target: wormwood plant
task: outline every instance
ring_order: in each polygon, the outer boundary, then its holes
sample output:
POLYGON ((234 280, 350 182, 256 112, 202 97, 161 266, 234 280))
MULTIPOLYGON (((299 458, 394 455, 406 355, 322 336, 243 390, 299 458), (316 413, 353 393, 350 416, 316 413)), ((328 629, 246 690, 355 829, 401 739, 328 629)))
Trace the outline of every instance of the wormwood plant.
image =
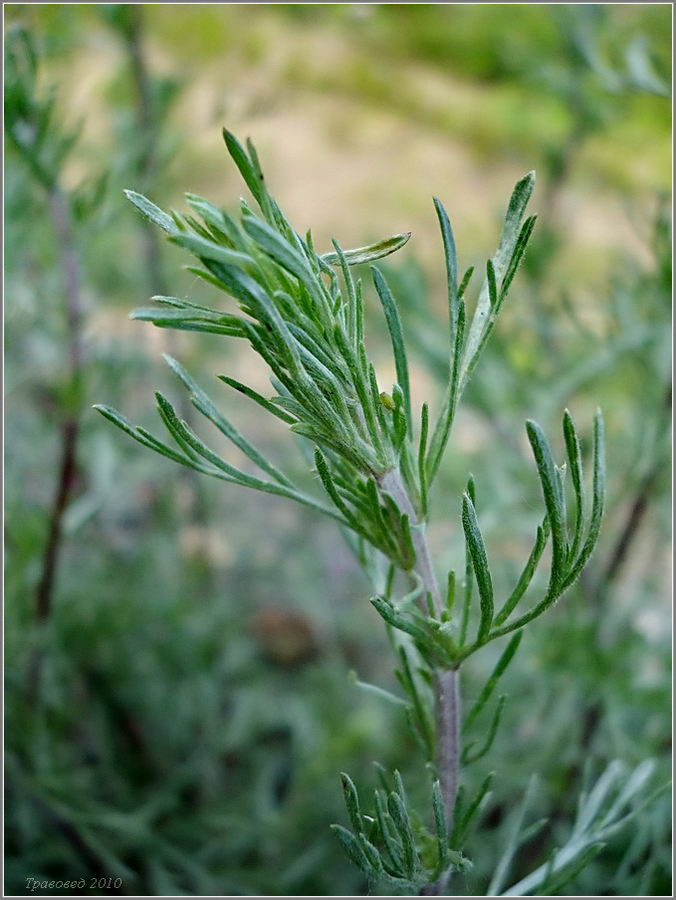
MULTIPOLYGON (((56 258, 53 268, 59 275, 67 356, 60 372, 53 376, 49 387, 59 423, 60 437, 60 459, 50 511, 35 600, 35 618, 38 625, 45 626, 51 619, 64 540, 64 518, 76 487, 79 449, 81 441, 81 415, 84 401, 86 356, 82 331, 84 316, 81 263, 78 230, 84 222, 90 223, 105 194, 106 178, 104 174, 74 188, 66 188, 64 168, 80 135, 80 127, 63 126, 57 114, 57 94, 53 85, 43 90, 40 80, 40 57, 32 35, 22 27, 9 27, 6 39, 6 69, 5 118, 8 143, 29 174, 31 189, 36 188, 36 202, 44 203, 45 215, 53 234, 56 258)), ((42 651, 37 649, 30 668, 31 693, 36 694, 42 667, 42 651)))
MULTIPOLYGON (((432 775, 430 816, 412 810, 399 774, 379 770, 381 784, 369 813, 362 811, 357 790, 348 775, 341 776, 352 830, 333 826, 349 858, 368 875, 370 884, 401 893, 444 894, 451 872, 472 866, 462 853, 472 821, 489 789, 490 775, 473 799, 460 790, 461 769, 483 758, 495 738, 505 698, 499 697, 487 724, 477 729, 527 625, 555 603, 578 577, 597 543, 604 503, 604 442, 602 413, 596 412, 593 432, 591 498, 584 480, 580 442, 570 413, 563 413, 563 434, 567 463, 558 465, 542 428, 534 420, 525 423, 544 502, 543 517, 517 583, 507 597, 497 598, 476 509, 476 489, 471 477, 463 494, 460 515, 466 550, 462 577, 451 571, 440 588, 426 538, 436 479, 446 450, 459 401, 494 328, 533 231, 536 217, 524 215, 535 183, 531 172, 514 186, 496 254, 489 261, 471 318, 464 299, 474 270, 459 276, 453 230, 441 201, 434 200, 444 248, 448 288, 448 380, 439 409, 433 417, 426 402, 418 413, 412 409, 405 343, 397 305, 379 268, 370 269, 391 339, 397 379, 390 392, 382 390, 365 346, 363 281, 353 278, 352 267, 373 262, 403 247, 410 235, 397 235, 365 248, 316 252, 311 234, 298 235, 268 192, 255 149, 224 130, 225 144, 256 202, 257 213, 243 200, 238 220, 199 196, 185 195, 193 214, 167 213, 133 190, 126 194, 139 211, 200 262, 188 270, 236 300, 240 311, 211 308, 172 296, 154 296, 155 306, 134 310, 132 317, 161 327, 212 333, 247 341, 271 371, 272 396, 264 396, 227 375, 217 377, 282 421, 298 436, 326 496, 321 499, 300 489, 238 431, 176 359, 165 357, 197 409, 259 468, 261 476, 250 475, 225 461, 178 415, 166 396, 156 393, 159 416, 174 442, 172 446, 105 405, 96 407, 104 416, 144 446, 184 466, 227 482, 288 498, 336 520, 377 589, 371 602, 394 636, 398 679, 406 695, 406 713, 432 775), (459 675, 463 663, 486 644, 512 635, 474 705, 461 717, 459 675), (548 587, 523 611, 518 610, 548 544, 550 548, 548 587), (569 511, 565 481, 568 472, 573 486, 569 511), (397 598, 396 585, 406 582, 405 595, 397 598)), ((563 874, 601 842, 586 835, 566 854, 554 854, 544 874, 532 876, 529 888, 563 874)), ((501 882, 518 843, 516 837, 495 880, 501 882)), ((584 820, 585 827, 600 813, 597 807, 584 820)), ((632 794, 618 800, 620 812, 632 794)))

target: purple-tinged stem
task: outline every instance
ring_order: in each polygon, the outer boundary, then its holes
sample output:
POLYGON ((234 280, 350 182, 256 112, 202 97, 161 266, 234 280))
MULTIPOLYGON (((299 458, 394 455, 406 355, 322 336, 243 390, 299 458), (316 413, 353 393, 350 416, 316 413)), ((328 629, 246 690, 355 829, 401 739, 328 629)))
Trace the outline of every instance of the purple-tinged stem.
MULTIPOLYGON (((459 785, 460 765, 460 718, 459 669, 438 670, 434 673, 434 685, 436 728, 436 766, 449 832, 452 828, 454 809, 459 785)), ((424 588, 431 596, 436 614, 440 615, 442 607, 440 592, 434 571, 425 532, 425 524, 419 522, 398 470, 391 470, 380 478, 380 488, 391 495, 400 510, 408 515, 413 545, 416 552, 416 571, 423 583, 424 588)), ((440 896, 446 888, 447 877, 426 887, 423 894, 440 896)))

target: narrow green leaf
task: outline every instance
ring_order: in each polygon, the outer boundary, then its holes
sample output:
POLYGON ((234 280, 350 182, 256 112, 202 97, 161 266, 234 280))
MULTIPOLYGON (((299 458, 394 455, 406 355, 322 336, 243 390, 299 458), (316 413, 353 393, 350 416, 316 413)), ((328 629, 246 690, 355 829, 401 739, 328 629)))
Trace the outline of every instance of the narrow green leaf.
POLYGON ((498 626, 504 623, 515 608, 530 584, 547 542, 550 531, 549 519, 547 516, 537 530, 535 542, 528 559, 514 589, 494 619, 494 626, 498 626))
POLYGON ((470 473, 467 484, 466 490, 469 497, 476 510, 477 501, 476 498, 476 486, 474 476, 470 473))
POLYGON ((406 793, 401 775, 398 769, 395 769, 393 773, 394 785, 394 791, 400 798, 404 807, 408 807, 408 802, 406 793))
POLYGON ((559 890, 569 879, 571 871, 573 876, 579 872, 578 863, 583 858, 583 868, 587 865, 591 856, 595 855, 594 847, 601 849, 603 845, 600 841, 593 843, 571 843, 556 851, 547 863, 545 863, 505 891, 499 896, 515 896, 520 897, 535 891, 542 886, 545 879, 549 879, 555 890, 559 890), (557 877, 557 872, 562 874, 562 882, 559 886, 557 877))
MULTIPOLYGON (((355 266, 370 263, 393 253, 400 249, 407 243, 411 236, 410 232, 395 235, 364 247, 343 251, 345 262, 348 266, 355 266)), ((340 254, 337 249, 336 252, 331 252, 321 255, 320 259, 328 265, 341 265, 340 254)))
POLYGON ((360 360, 362 371, 365 376, 368 372, 364 343, 364 311, 363 288, 361 278, 356 281, 356 296, 355 319, 355 350, 360 360))
POLYGON ((432 483, 440 465, 450 435, 458 400, 460 370, 463 357, 463 349, 465 330, 465 303, 460 301, 459 306, 450 376, 441 411, 434 429, 427 460, 428 474, 427 478, 428 486, 432 483))
POLYGON ((448 574, 447 579, 446 602, 442 617, 449 622, 451 619, 455 602, 456 592, 456 582, 455 571, 451 570, 448 574))
POLYGON ((239 321, 239 317, 228 313, 199 304, 194 303, 183 298, 163 295, 153 295, 151 300, 163 306, 186 311, 194 311, 211 315, 211 316, 230 320, 234 323, 239 321))
POLYGON ((235 163, 250 191, 259 204, 262 204, 262 190, 260 178, 258 178, 249 158, 241 145, 235 136, 228 129, 223 128, 223 136, 226 146, 231 157, 235 163))
MULTIPOLYGON (((178 419, 172 407, 163 397, 161 402, 157 391, 156 394, 158 412, 163 423, 176 443, 186 456, 190 458, 197 463, 202 463, 205 458, 204 454, 198 452, 192 442, 186 438, 183 427, 184 423, 178 419)), ((234 478, 234 473, 228 473, 228 477, 234 478)), ((213 468, 213 460, 207 460, 211 462, 213 468)))
POLYGON ((563 580, 567 553, 563 504, 558 477, 548 441, 539 425, 529 419, 526 424, 527 433, 532 449, 541 483, 545 503, 551 528, 552 540, 552 561, 549 593, 557 592, 563 580))
POLYGON ((586 868, 590 863, 606 845, 602 842, 597 842, 584 849, 575 860, 557 870, 555 869, 556 863, 556 856, 554 860, 554 870, 545 878, 541 888, 541 896, 560 894, 561 890, 586 868))
POLYGON ((347 310, 346 317, 347 331, 351 345, 355 347, 356 327, 356 310, 357 300, 355 283, 349 268, 345 255, 337 241, 334 240, 333 243, 336 250, 336 254, 342 273, 347 293, 347 310))
POLYGON ((332 824, 330 827, 336 835, 342 846, 344 851, 349 858, 358 868, 367 873, 371 871, 372 868, 367 857, 358 841, 350 831, 337 824, 332 824))
POLYGON ((393 605, 381 597, 373 597, 370 601, 374 607, 385 621, 392 626, 411 635, 418 644, 423 647, 431 647, 431 642, 425 631, 411 620, 398 611, 393 605))
POLYGON ((247 457, 276 481, 290 488, 294 487, 291 481, 271 463, 264 457, 262 453, 245 438, 239 431, 220 411, 208 395, 197 384, 178 361, 167 354, 163 354, 164 359, 182 383, 191 394, 191 400, 196 409, 211 421, 219 431, 241 450, 247 457))
POLYGON ((421 695, 417 684, 412 672, 406 649, 402 645, 399 649, 399 653, 402 664, 401 677, 402 684, 411 699, 416 719, 424 745, 424 749, 428 759, 432 759, 434 754, 434 730, 428 702, 421 695))
POLYGON ((486 276, 488 288, 488 295, 491 309, 496 309, 498 305, 498 296, 495 272, 493 261, 489 259, 486 265, 486 276))
POLYGON ((499 304, 502 305, 510 287, 519 265, 524 255, 538 217, 532 216, 525 220, 520 232, 513 252, 508 265, 501 282, 499 296, 499 304))
POLYGON ((224 211, 218 208, 202 197, 191 193, 185 193, 186 200, 191 207, 204 221, 208 225, 224 238, 236 249, 244 250, 244 243, 237 225, 224 211))
POLYGON ((209 470, 208 473, 223 480, 266 493, 287 497, 335 519, 342 525, 347 525, 344 519, 332 510, 310 497, 294 489, 260 479, 243 472, 222 459, 203 443, 193 431, 185 423, 179 420, 171 404, 160 393, 156 392, 157 401, 164 420, 171 433, 179 440, 186 444, 220 471, 209 470))
POLYGON ((114 424, 124 432, 134 439, 138 440, 136 429, 126 417, 113 408, 102 404, 95 404, 92 408, 96 410, 109 421, 114 424))
POLYGON ((466 641, 469 624, 470 613, 472 601, 474 580, 472 558, 469 545, 466 540, 465 553, 465 567, 463 587, 463 604, 460 627, 459 640, 460 647, 464 646, 466 641))
POLYGON ((310 267, 306 258, 302 255, 271 226, 254 215, 248 215, 243 218, 243 226, 248 235, 276 262, 293 275, 310 290, 315 291, 317 287, 316 276, 310 267))
POLYGON ((487 896, 497 896, 500 892, 516 852, 520 844, 520 839, 522 834, 524 818, 536 787, 537 779, 534 774, 530 779, 521 804, 515 813, 507 844, 503 853, 497 864, 487 892, 487 896))
POLYGON ((264 176, 255 147, 251 139, 247 137, 246 146, 255 178, 260 187, 261 196, 260 203, 261 209, 267 221, 287 237, 295 237, 298 241, 300 240, 291 227, 277 204, 268 192, 264 176))
POLYGON ((318 312, 322 314, 325 324, 333 319, 325 293, 324 286, 309 266, 308 261, 277 232, 267 223, 252 215, 248 215, 243 218, 243 225, 245 230, 262 249, 280 266, 298 279, 301 284, 305 287, 312 298, 318 312))
POLYGON ((298 419, 285 413, 279 406, 265 398, 251 388, 230 377, 223 375, 218 375, 217 378, 252 400, 281 420, 288 424, 294 424, 298 419))
POLYGON ((368 363, 368 373, 369 385, 374 408, 378 419, 379 425, 383 434, 388 434, 388 422, 385 414, 383 402, 383 393, 379 391, 375 370, 372 363, 368 363))
POLYGON ((356 530, 361 532, 361 528, 354 514, 343 501, 335 485, 328 465, 324 456, 319 448, 315 448, 314 456, 316 469, 322 483, 325 489, 338 509, 342 514, 348 524, 356 530))
MULTIPOLYGON (((270 298, 260 284, 242 269, 210 257, 200 257, 209 270, 214 274, 220 283, 221 290, 225 291, 238 300, 245 311, 258 318, 277 323, 273 318, 275 308, 270 298)), ((225 253, 226 248, 222 248, 225 253)))
POLYGON ((645 795, 645 789, 656 768, 656 763, 654 759, 645 759, 634 770, 629 777, 625 779, 621 789, 606 812, 600 824, 602 828, 613 824, 625 806, 636 797, 645 795))
POLYGON ((172 218, 158 207, 141 194, 131 190, 124 190, 125 195, 146 218, 164 230, 168 235, 174 235, 179 232, 172 218))
MULTIPOLYGON (((518 242, 523 216, 535 183, 535 172, 530 172, 516 184, 509 203, 498 248, 493 259, 493 263, 496 280, 501 280, 513 255, 514 249, 518 242)), ((486 279, 482 287, 472 323, 468 335, 466 353, 461 382, 465 382, 468 368, 471 364, 481 343, 485 325, 491 311, 488 283, 486 279)))
POLYGON ((374 760, 373 765, 375 769, 378 780, 382 787, 385 797, 391 792, 392 788, 388 782, 386 769, 378 762, 374 760))
POLYGON ((482 643, 488 638, 493 616, 493 587, 484 544, 478 523, 475 510, 469 494, 465 493, 463 497, 463 504, 462 519, 465 536, 471 557, 479 594, 480 606, 480 621, 477 638, 478 643, 482 643))
POLYGON ((568 538, 568 521, 567 502, 565 486, 567 471, 567 466, 565 463, 560 466, 555 464, 555 471, 557 478, 558 494, 561 506, 561 512, 564 525, 564 531, 566 546, 566 552, 568 556, 569 539, 568 538))
POLYGON ((550 821, 548 817, 543 817, 525 828, 522 834, 521 844, 525 845, 536 837, 550 821))
POLYGON ((374 409, 371 394, 368 383, 363 374, 358 361, 355 356, 353 347, 347 339, 340 323, 336 323, 333 331, 335 342, 349 370, 348 374, 358 398, 363 413, 365 430, 362 426, 362 422, 358 419, 358 426, 363 430, 365 438, 372 443, 377 454, 384 458, 385 452, 383 443, 378 425, 377 415, 374 409))
POLYGON ((473 274, 474 270, 474 266, 470 266, 466 271, 463 276, 461 280, 460 284, 458 288, 458 302, 464 297, 465 292, 473 274))
POLYGON ((395 406, 392 417, 392 442, 394 450, 397 455, 401 453, 408 430, 407 419, 405 413, 400 406, 395 406))
POLYGON ((469 765, 479 760, 488 753, 496 737, 506 698, 507 696, 503 695, 498 698, 498 702, 486 736, 485 741, 481 748, 473 753, 469 752, 469 747, 462 757, 462 764, 469 765))
POLYGON ((463 724, 463 731, 467 731, 484 707, 491 696, 500 678, 511 661, 517 650, 522 638, 523 632, 519 631, 514 635, 501 655, 489 678, 482 689, 479 696, 467 715, 463 724))
POLYGON ((92 407, 121 430, 143 446, 156 451, 178 463, 194 468, 203 468, 194 464, 192 460, 181 455, 171 448, 164 444, 148 432, 133 425, 123 415, 113 408, 103 405, 97 404, 92 407))
POLYGON ((620 761, 614 759, 608 765, 596 782, 578 813, 574 828, 574 833, 580 835, 585 834, 591 828, 613 790, 623 777, 625 773, 624 767, 620 761))
POLYGON ((566 408, 563 419, 563 431, 576 501, 576 507, 573 542, 568 552, 568 557, 571 562, 575 560, 583 538, 583 528, 585 516, 585 497, 580 442, 570 413, 566 408))
POLYGON ((418 474, 422 519, 425 520, 428 514, 428 498, 427 481, 426 454, 429 422, 428 407, 427 403, 423 403, 421 410, 421 423, 418 456, 418 474))
POLYGON ((391 792, 387 800, 388 810, 402 843, 402 850, 405 874, 409 877, 413 875, 416 869, 418 857, 408 812, 401 797, 397 793, 391 792))
POLYGON ((233 336, 241 336, 243 333, 238 317, 189 309, 172 309, 148 307, 142 307, 132 311, 128 317, 134 320, 149 322, 158 327, 172 328, 180 330, 188 326, 188 330, 201 330, 233 336))
POLYGON ((408 705, 405 711, 406 720, 410 731, 418 746, 418 748, 423 755, 425 759, 430 760, 429 752, 422 732, 413 711, 412 707, 408 705))
POLYGON ((585 565, 596 545, 600 531, 603 514, 605 495, 605 433, 603 417, 600 409, 595 413, 593 432, 593 455, 592 466, 593 470, 592 491, 592 507, 587 537, 580 553, 571 568, 565 579, 564 588, 573 583, 585 565))
POLYGON ((140 425, 135 427, 138 435, 145 440, 146 446, 150 446, 159 453, 173 460, 196 470, 210 475, 213 470, 205 464, 198 460, 197 456, 191 452, 188 457, 182 457, 140 425))
POLYGON ((169 210, 169 214, 171 217, 174 224, 179 232, 185 232, 189 230, 183 216, 173 208, 169 210))
POLYGON ((355 833, 359 834, 363 829, 363 824, 357 790, 350 776, 343 772, 340 775, 347 811, 355 833))
POLYGON ((566 572, 563 564, 566 560, 565 531, 563 527, 563 507, 559 481, 547 442, 538 426, 534 422, 527 425, 541 480, 553 536, 552 564, 549 587, 543 600, 514 622, 494 631, 491 637, 495 638, 521 627, 539 615, 556 601, 575 580, 595 547, 600 529, 604 502, 605 469, 604 428, 601 413, 598 409, 594 421, 593 472, 593 495, 592 510, 587 538, 577 559, 566 572), (559 528, 558 542, 554 537, 554 524, 559 528))
POLYGON ((493 770, 484 779, 473 799, 464 812, 456 802, 456 813, 455 817, 456 823, 454 826, 451 838, 451 846, 454 848, 462 847, 465 842, 467 834, 471 825, 472 821, 485 797, 488 795, 495 773, 493 770))
POLYGON ((247 254, 229 248, 219 244, 212 240, 195 234, 177 233, 171 239, 173 243, 186 249, 201 259, 206 259, 216 261, 225 265, 243 269, 252 274, 258 271, 255 260, 247 254))
MULTIPOLYGON (((190 215, 183 215, 183 221, 188 227, 186 231, 187 233, 192 232, 192 236, 198 236, 203 239, 210 242, 214 241, 214 232, 205 225, 190 215)), ((220 245, 220 241, 216 242, 220 245)))
MULTIPOLYGON (((179 317, 171 319, 160 317, 151 319, 147 318, 143 320, 150 321, 157 327, 162 328, 169 328, 173 330, 187 331, 212 334, 237 338, 241 338, 245 336, 241 328, 225 325, 221 325, 203 320, 199 320, 188 317, 182 319, 179 317)), ((129 318, 142 318, 134 316, 129 318)))
POLYGON ((376 819, 384 845, 393 865, 397 871, 403 873, 404 869, 403 846, 396 836, 394 824, 387 810, 385 797, 390 792, 383 771, 380 775, 383 781, 385 794, 380 791, 375 791, 375 807, 376 819))
POLYGON ((445 209, 440 200, 434 197, 434 203, 442 236, 446 269, 450 332, 450 343, 452 348, 455 343, 455 333, 457 324, 458 304, 459 294, 457 280, 457 257, 454 237, 450 221, 445 209))
POLYGON ((376 267, 371 267, 375 287, 381 301, 391 339, 398 383, 403 393, 405 414, 409 432, 411 428, 411 406, 408 367, 401 323, 396 304, 389 288, 383 276, 376 267))
POLYGON ((185 271, 187 271, 215 287, 221 291, 229 292, 228 286, 212 272, 208 270, 199 268, 198 266, 186 265, 182 267, 185 271))
POLYGON ((379 851, 367 838, 363 832, 359 832, 357 836, 360 846, 369 862, 373 875, 376 875, 383 872, 383 865, 379 851))
POLYGON ((376 685, 360 680, 354 671, 350 671, 350 678, 354 686, 381 699, 386 700, 394 705, 399 706, 408 707, 409 705, 406 700, 376 685))
POLYGON ((413 569, 416 563, 417 557, 415 546, 413 543, 409 518, 408 514, 402 514, 400 518, 401 538, 401 543, 404 556, 401 561, 405 571, 409 571, 413 569))

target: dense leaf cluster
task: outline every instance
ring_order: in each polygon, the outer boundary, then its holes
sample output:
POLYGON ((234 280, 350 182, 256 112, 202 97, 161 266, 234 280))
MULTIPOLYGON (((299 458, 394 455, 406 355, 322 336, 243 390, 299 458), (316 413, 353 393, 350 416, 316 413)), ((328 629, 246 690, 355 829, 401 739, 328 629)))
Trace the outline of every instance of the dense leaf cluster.
POLYGON ((471 822, 490 786, 490 776, 466 809, 445 784, 433 709, 438 673, 456 669, 467 657, 491 640, 516 631, 463 723, 458 762, 468 766, 488 753, 496 734, 506 697, 500 696, 481 740, 466 738, 520 644, 522 627, 550 607, 578 577, 597 542, 603 510, 604 484, 603 422, 599 411, 594 422, 591 504, 587 497, 579 438, 568 410, 562 423, 568 465, 557 465, 541 427, 529 420, 527 430, 546 509, 531 552, 512 592, 500 603, 495 596, 488 556, 477 515, 475 482, 470 478, 462 503, 461 519, 467 552, 463 582, 450 571, 445 596, 441 597, 425 537, 432 486, 446 449, 460 397, 493 330, 529 241, 536 217, 524 217, 535 179, 531 172, 518 182, 510 199, 498 248, 486 265, 485 277, 470 321, 464 297, 473 273, 470 268, 459 280, 454 234, 443 204, 435 199, 446 261, 449 319, 448 381, 433 428, 426 402, 421 408, 419 429, 414 426, 405 343, 397 305, 383 274, 373 266, 372 275, 390 336, 397 380, 389 394, 381 389, 365 346, 363 281, 353 278, 352 267, 377 260, 403 246, 410 235, 397 235, 363 249, 317 253, 310 233, 300 237, 269 194, 253 144, 244 147, 226 130, 225 143, 257 204, 258 214, 243 200, 238 220, 201 197, 186 195, 193 214, 166 213, 135 191, 126 193, 138 210, 200 261, 187 269, 236 300, 239 310, 225 311, 175 297, 155 296, 155 306, 137 309, 131 317, 165 328, 207 332, 247 341, 270 369, 273 394, 267 397, 226 375, 219 378, 251 399, 314 447, 314 469, 332 506, 304 492, 247 440, 176 360, 165 358, 190 395, 193 405, 263 473, 251 476, 222 458, 178 414, 167 398, 157 393, 158 414, 175 444, 171 446, 107 406, 97 406, 100 412, 141 444, 185 466, 232 483, 292 499, 334 518, 342 527, 368 571, 379 558, 389 565, 385 591, 371 601, 393 632, 410 637, 413 648, 399 645, 399 677, 409 722, 436 779, 432 785, 435 837, 408 806, 400 778, 395 774, 395 788, 375 792, 373 816, 362 816, 356 789, 348 777, 342 778, 353 831, 335 827, 348 856, 372 879, 400 892, 430 886, 437 893, 451 872, 469 865, 460 852, 471 822), (513 617, 550 542, 549 582, 543 596, 521 615, 513 617), (396 570, 406 573, 412 589, 399 601, 393 598, 396 570), (575 511, 568 515, 565 482, 569 467, 575 511), (477 625, 475 637, 468 635, 473 618, 477 625))

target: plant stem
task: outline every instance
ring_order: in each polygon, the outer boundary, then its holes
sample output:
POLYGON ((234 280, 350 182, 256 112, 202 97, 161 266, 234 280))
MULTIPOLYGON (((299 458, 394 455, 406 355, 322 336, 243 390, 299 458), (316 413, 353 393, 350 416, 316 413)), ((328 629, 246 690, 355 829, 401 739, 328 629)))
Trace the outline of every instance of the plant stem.
POLYGON ((62 540, 62 521, 75 478, 76 468, 76 449, 79 430, 78 422, 69 416, 62 425, 62 453, 57 486, 50 515, 48 537, 43 556, 42 569, 36 597, 36 614, 39 622, 46 622, 51 614, 55 578, 62 540))
POLYGON ((426 591, 431 595, 436 613, 440 616, 441 610, 441 600, 437 581, 430 555, 425 532, 425 524, 418 521, 416 513, 410 500, 398 469, 394 469, 385 473, 380 479, 380 486, 383 491, 390 494, 401 511, 408 516, 411 529, 411 536, 416 555, 416 570, 422 581, 426 591))
POLYGON ((447 670, 440 670, 435 673, 436 724, 437 734, 437 766, 442 796, 449 829, 453 827, 453 813, 459 785, 460 757, 459 748, 460 740, 459 729, 460 715, 459 668, 447 670))
MULTIPOLYGON (((434 674, 435 719, 436 735, 436 765, 449 833, 452 829, 454 809, 458 790, 460 773, 460 715, 459 668, 445 670, 437 669, 434 674)), ((414 548, 416 552, 416 570, 422 581, 426 591, 431 595, 435 611, 440 616, 442 603, 425 533, 425 522, 419 522, 398 470, 391 470, 380 478, 380 488, 391 495, 401 510, 408 515, 414 548)), ((427 886, 423 891, 423 895, 434 896, 442 895, 448 883, 448 876, 443 876, 438 881, 427 886)))
POLYGON ((73 228, 69 204, 65 194, 57 181, 50 189, 48 198, 50 212, 60 251, 60 262, 63 275, 66 304, 66 310, 69 333, 69 354, 72 380, 79 383, 81 374, 82 352, 81 328, 83 313, 80 283, 80 272, 73 234, 73 228))
MULTIPOLYGON (((646 474, 639 484, 636 494, 629 508, 625 522, 618 539, 610 554, 607 565, 601 576, 599 584, 595 592, 598 596, 602 595, 616 578, 627 557, 647 511, 655 483, 658 479, 665 464, 665 460, 660 453, 656 451, 654 461, 646 474)), ((661 412, 664 416, 663 429, 668 425, 672 399, 671 382, 666 386, 661 407, 661 412)))
POLYGON ((69 357, 71 390, 66 413, 62 425, 62 446, 60 471, 49 521, 48 539, 43 556, 41 577, 37 588, 36 607, 38 621, 48 621, 52 608, 55 579, 62 542, 62 520, 75 482, 77 447, 79 432, 79 398, 82 358, 82 342, 81 335, 82 309, 79 266, 73 238, 72 223, 67 199, 58 184, 54 184, 49 191, 48 199, 50 214, 60 249, 60 262, 64 283, 69 340, 69 357))

